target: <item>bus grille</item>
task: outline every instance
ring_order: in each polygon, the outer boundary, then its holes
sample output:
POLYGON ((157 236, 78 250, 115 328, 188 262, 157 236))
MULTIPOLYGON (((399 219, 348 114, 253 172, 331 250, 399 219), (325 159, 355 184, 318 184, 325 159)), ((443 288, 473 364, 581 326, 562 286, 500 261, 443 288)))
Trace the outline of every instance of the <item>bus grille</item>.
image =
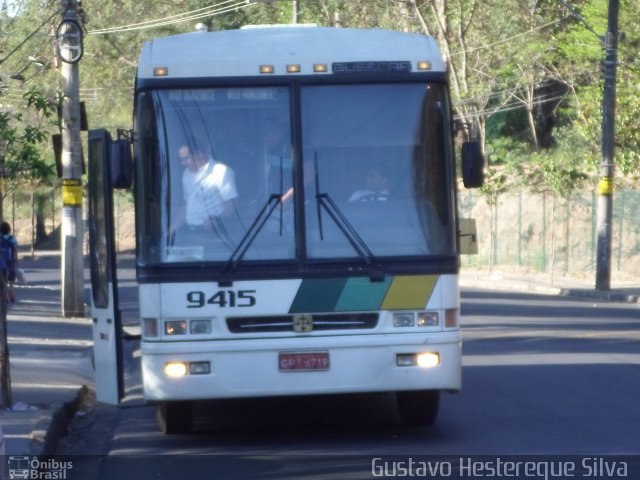
MULTIPOLYGON (((354 313, 352 314, 333 314, 305 315, 312 318, 311 325, 307 327, 306 332, 311 331, 374 329, 378 322, 378 313, 354 313)), ((291 332, 297 331, 294 326, 296 322, 294 315, 285 315, 281 316, 249 317, 235 317, 226 319, 228 328, 231 333, 246 333, 291 332)))

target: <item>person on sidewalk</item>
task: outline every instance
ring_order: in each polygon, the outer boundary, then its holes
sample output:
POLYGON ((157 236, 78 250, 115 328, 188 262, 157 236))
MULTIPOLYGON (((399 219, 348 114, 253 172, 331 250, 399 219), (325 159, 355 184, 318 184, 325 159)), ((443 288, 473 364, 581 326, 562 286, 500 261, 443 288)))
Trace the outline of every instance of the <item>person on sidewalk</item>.
POLYGON ((11 225, 7 222, 3 222, 0 225, 0 261, 2 264, 3 275, 6 283, 7 301, 9 303, 15 303, 14 282, 15 284, 18 259, 17 252, 17 241, 13 235, 11 235, 11 225))

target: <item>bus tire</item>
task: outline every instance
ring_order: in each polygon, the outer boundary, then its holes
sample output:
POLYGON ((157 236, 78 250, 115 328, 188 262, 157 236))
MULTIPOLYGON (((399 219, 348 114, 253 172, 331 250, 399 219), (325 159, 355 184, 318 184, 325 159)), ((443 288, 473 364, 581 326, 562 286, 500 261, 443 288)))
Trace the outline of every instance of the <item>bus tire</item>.
POLYGON ((191 431, 193 416, 193 401, 168 401, 158 404, 156 419, 161 432, 168 435, 181 434, 185 434, 191 431))
POLYGON ((434 424, 438 415, 440 398, 440 391, 434 390, 423 390, 419 391, 401 391, 396 393, 399 412, 404 423, 409 426, 430 426, 434 424))

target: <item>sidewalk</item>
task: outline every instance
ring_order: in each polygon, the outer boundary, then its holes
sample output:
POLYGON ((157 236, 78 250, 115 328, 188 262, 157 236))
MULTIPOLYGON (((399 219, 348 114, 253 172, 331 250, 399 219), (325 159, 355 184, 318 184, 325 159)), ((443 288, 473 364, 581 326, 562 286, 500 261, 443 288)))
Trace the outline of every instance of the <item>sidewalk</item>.
MULTIPOLYGON (((65 434, 67 425, 90 392, 85 386, 93 386, 92 349, 92 334, 89 306, 86 307, 85 318, 61 318, 60 256, 56 253, 48 253, 22 259, 21 265, 26 271, 28 285, 16 287, 17 303, 11 306, 8 313, 8 326, 13 403, 14 409, 0 411, 0 423, 4 431, 7 455, 28 455, 53 454, 60 438, 65 434)), ((461 287, 508 290, 517 292, 592 298, 598 300, 638 303, 640 296, 640 283, 614 283, 610 292, 597 292, 589 282, 563 278, 550 279, 549 275, 463 270, 460 279, 461 287)), ((133 283, 133 276, 131 272, 126 281, 133 283)), ((88 293, 88 272, 85 278, 88 293)))
POLYGON ((558 276, 552 277, 548 274, 519 272, 515 269, 502 270, 497 268, 492 272, 467 269, 462 269, 460 277, 460 286, 468 288, 485 288, 490 289, 565 296, 579 298, 587 298, 600 301, 607 301, 633 303, 640 303, 640 281, 624 281, 612 280, 610 290, 606 291, 595 290, 595 279, 580 279, 558 276))
POLYGON ((21 267, 25 270, 28 285, 15 287, 17 302, 9 306, 7 321, 12 399, 13 409, 0 411, 0 422, 4 433, 6 455, 27 455, 50 454, 54 452, 59 438, 64 434, 68 420, 73 416, 87 389, 81 386, 93 384, 92 351, 92 333, 89 307, 86 307, 85 318, 61 318, 60 258, 58 254, 21 258, 21 267))

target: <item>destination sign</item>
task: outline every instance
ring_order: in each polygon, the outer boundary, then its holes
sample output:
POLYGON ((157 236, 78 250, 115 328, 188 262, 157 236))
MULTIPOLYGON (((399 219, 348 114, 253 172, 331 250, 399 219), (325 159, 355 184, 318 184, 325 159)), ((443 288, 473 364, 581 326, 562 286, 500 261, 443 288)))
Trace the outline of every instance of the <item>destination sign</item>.
POLYGON ((333 73, 338 74, 378 73, 411 73, 411 63, 408 61, 366 61, 364 62, 343 62, 333 63, 332 66, 333 73))
POLYGON ((169 90, 167 94, 170 101, 182 101, 227 103, 230 102, 247 102, 251 103, 260 102, 277 102, 288 101, 288 89, 279 87, 246 87, 241 88, 204 88, 182 89, 169 90))

